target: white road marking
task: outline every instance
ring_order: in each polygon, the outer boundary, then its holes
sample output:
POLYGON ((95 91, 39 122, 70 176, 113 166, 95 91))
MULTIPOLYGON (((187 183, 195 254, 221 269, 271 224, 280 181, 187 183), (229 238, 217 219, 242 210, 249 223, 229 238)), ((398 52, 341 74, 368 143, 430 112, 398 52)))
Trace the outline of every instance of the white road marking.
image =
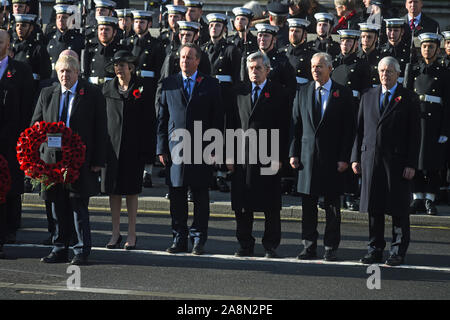
MULTIPOLYGON (((300 260, 296 258, 282 258, 270 259, 262 257, 237 257, 233 255, 215 254, 205 254, 197 256, 190 253, 185 253, 171 254, 165 251, 149 250, 135 250, 113 249, 109 249, 101 247, 92 247, 92 251, 121 252, 125 252, 128 254, 138 254, 155 255, 177 257, 184 257, 182 256, 195 257, 205 259, 209 258, 225 260, 244 261, 267 263, 290 263, 316 265, 357 266, 366 268, 369 265, 364 265, 357 261, 340 261, 330 262, 322 260, 300 260)), ((449 272, 450 274, 450 267, 419 266, 411 265, 402 265, 393 267, 383 264, 374 264, 381 267, 388 268, 404 269, 428 271, 449 272)), ((52 248, 52 246, 41 245, 37 244, 10 244, 3 247, 15 247, 38 248, 52 248)))

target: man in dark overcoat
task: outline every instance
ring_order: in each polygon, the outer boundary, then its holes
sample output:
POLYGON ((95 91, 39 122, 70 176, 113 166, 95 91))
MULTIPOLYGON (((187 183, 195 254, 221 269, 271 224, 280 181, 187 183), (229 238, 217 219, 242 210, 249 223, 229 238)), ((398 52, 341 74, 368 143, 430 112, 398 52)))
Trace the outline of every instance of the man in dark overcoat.
POLYGON ((16 146, 18 137, 23 130, 28 127, 33 111, 33 103, 32 105, 33 94, 23 94, 33 88, 33 80, 31 68, 23 62, 13 60, 8 56, 8 52, 10 44, 10 36, 6 30, 0 30, 0 154, 3 155, 8 162, 12 185, 10 190, 6 197, 6 202, 3 209, 0 213, 0 221, 2 225, 0 228, 0 251, 3 243, 15 241, 16 231, 20 225, 21 215, 21 195, 24 191, 24 185, 23 183, 24 175, 19 166, 16 156, 16 146))
POLYGON ((281 160, 287 158, 287 142, 288 130, 286 125, 289 121, 291 106, 290 108, 288 96, 284 94, 280 84, 267 79, 270 69, 270 59, 261 52, 256 52, 248 56, 247 61, 248 72, 251 83, 244 83, 237 90, 237 106, 234 125, 232 129, 243 130, 245 138, 241 140, 242 146, 238 141, 237 149, 243 150, 243 161, 236 160, 229 169, 233 172, 232 179, 232 208, 235 212, 237 226, 236 235, 241 247, 236 253, 237 256, 253 256, 255 240, 252 235, 253 215, 254 211, 265 212, 265 230, 262 242, 268 258, 277 258, 276 250, 281 241, 281 224, 280 220, 281 200, 281 183, 279 171, 281 160), (258 157, 260 149, 252 151, 250 144, 261 146, 260 128, 267 130, 267 136, 266 145, 272 158, 276 156, 275 162, 265 163, 258 157), (264 174, 261 169, 272 165, 276 167, 271 174, 264 174), (272 142, 278 143, 278 150, 272 153, 272 142), (272 141, 272 135, 277 130, 279 139, 272 141), (246 132, 255 132, 253 141, 250 133, 246 136, 246 132), (249 161, 254 155, 257 161, 249 161))
POLYGON ((340 195, 342 191, 342 174, 348 170, 355 129, 354 101, 351 90, 331 80, 330 75, 332 68, 331 56, 325 53, 316 53, 311 59, 311 70, 314 81, 302 86, 297 92, 292 111, 291 141, 289 153, 291 167, 295 169, 301 169, 298 174, 298 180, 297 191, 302 194, 302 207, 303 211, 302 230, 302 237, 304 249, 297 258, 302 259, 312 259, 316 257, 317 242, 318 236, 317 228, 318 200, 319 196, 324 196, 326 217, 326 223, 324 239, 325 251, 324 259, 332 261, 337 259, 336 252, 340 242, 340 195))
POLYGON ((188 252, 188 234, 193 245, 192 254, 203 255, 207 236, 209 213, 209 193, 208 189, 212 176, 212 169, 213 159, 206 161, 203 155, 203 149, 196 153, 194 149, 196 144, 204 147, 207 145, 198 139, 202 139, 204 132, 209 129, 216 129, 223 132, 224 113, 220 98, 220 87, 217 80, 197 71, 201 56, 201 50, 196 44, 188 43, 180 47, 180 64, 181 72, 163 80, 156 101, 158 112, 157 139, 157 154, 162 164, 167 167, 170 198, 170 209, 172 220, 173 244, 166 250, 170 253, 188 252), (189 229, 187 225, 188 215, 187 190, 188 186, 192 190, 194 202, 194 221, 189 229), (194 127, 201 125, 200 131, 194 136, 194 127), (180 150, 182 142, 186 147, 180 150), (190 138, 190 143, 184 140, 190 138), (190 152, 190 158, 186 155, 190 152), (202 159, 197 159, 198 155, 202 159))
MULTIPOLYGON (((71 56, 65 55, 60 57, 56 65, 56 69, 58 73, 59 83, 43 89, 41 93, 31 123, 38 121, 55 122, 62 121, 71 128, 73 132, 78 134, 86 147, 85 161, 80 170, 80 175, 77 181, 71 185, 70 189, 59 184, 54 186, 42 194, 43 198, 51 202, 53 215, 56 225, 56 231, 53 239, 54 247, 49 255, 40 260, 45 263, 59 263, 68 261, 68 252, 70 239, 74 223, 77 236, 77 242, 73 248, 75 256, 72 260, 72 264, 80 265, 86 263, 91 250, 91 240, 88 209, 89 197, 96 195, 100 192, 99 174, 101 169, 106 164, 107 132, 107 125, 105 99, 99 88, 83 80, 78 79, 80 70, 78 60, 71 56)), ((41 153, 41 158, 48 163, 52 159, 58 159, 60 151, 52 151, 44 147, 41 153)))
POLYGON ((399 265, 403 263, 410 239, 410 230, 408 209, 411 197, 411 181, 417 168, 420 142, 419 101, 416 95, 411 91, 405 88, 397 81, 401 71, 398 61, 393 57, 384 57, 378 65, 381 85, 371 89, 364 94, 361 100, 358 118, 357 133, 352 152, 352 168, 355 173, 362 175, 360 211, 369 213, 369 237, 368 254, 360 260, 363 264, 381 263, 383 259, 383 253, 386 243, 384 239, 385 221, 384 214, 392 215, 392 233, 393 237, 389 257, 385 264, 392 265, 399 265))

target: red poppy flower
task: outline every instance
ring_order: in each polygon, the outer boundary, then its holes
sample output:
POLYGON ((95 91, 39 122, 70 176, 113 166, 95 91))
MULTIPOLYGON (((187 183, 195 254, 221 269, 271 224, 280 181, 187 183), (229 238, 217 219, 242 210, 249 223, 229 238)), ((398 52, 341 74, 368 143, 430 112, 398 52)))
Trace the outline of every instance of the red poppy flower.
POLYGON ((339 91, 334 91, 333 94, 334 97, 338 98, 339 96, 339 91))
POLYGON ((200 76, 196 78, 196 82, 199 83, 204 79, 200 76))
POLYGON ((11 78, 12 76, 12 75, 11 71, 8 71, 7 74, 7 78, 11 78))
POLYGON ((397 102, 401 101, 402 98, 403 97, 399 96, 395 98, 395 102, 397 102))
POLYGON ((83 88, 82 87, 79 91, 79 95, 81 95, 81 96, 85 94, 85 92, 83 88))
POLYGON ((265 97, 268 98, 270 97, 270 94, 267 92, 265 92, 265 97))
POLYGON ((135 99, 140 99, 141 97, 141 93, 139 89, 135 89, 133 92, 133 97, 134 95, 135 99))

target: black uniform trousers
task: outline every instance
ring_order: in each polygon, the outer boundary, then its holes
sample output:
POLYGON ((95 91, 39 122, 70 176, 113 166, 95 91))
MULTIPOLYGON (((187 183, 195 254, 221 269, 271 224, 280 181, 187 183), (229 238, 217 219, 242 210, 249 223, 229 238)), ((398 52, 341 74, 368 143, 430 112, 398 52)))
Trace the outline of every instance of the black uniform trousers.
POLYGON ((417 170, 413 179, 413 193, 423 193, 438 194, 441 182, 439 170, 417 170))
POLYGON ((73 197, 68 190, 63 188, 62 185, 54 185, 51 190, 47 191, 51 193, 49 200, 51 206, 51 210, 56 227, 53 236, 53 252, 57 254, 67 254, 74 228, 77 238, 77 242, 73 247, 74 255, 82 255, 87 258, 91 251, 91 234, 88 209, 89 197, 73 197))
MULTIPOLYGON (((310 195, 302 194, 302 240, 304 240, 305 246, 306 249, 314 251, 317 247, 317 240, 319 235, 317 230, 318 220, 318 210, 317 206, 319 197, 315 195, 310 195)), ((336 250, 340 243, 341 234, 340 231, 341 220, 340 201, 339 195, 324 195, 324 201, 326 217, 326 223, 324 235, 324 245, 326 249, 331 249, 336 250)))
MULTIPOLYGON (((388 182, 383 162, 375 160, 375 167, 373 175, 377 180, 372 186, 371 194, 376 194, 376 199, 371 199, 371 201, 376 201, 376 209, 368 209, 369 219, 369 237, 368 252, 372 253, 375 251, 383 251, 386 245, 386 242, 384 238, 385 224, 385 214, 387 210, 383 204, 383 200, 388 199, 388 182)), ((410 242, 410 221, 408 209, 408 205, 406 205, 404 211, 405 212, 392 212, 392 240, 390 254, 405 256, 410 242)))
POLYGON ((194 203, 194 218, 190 229, 187 225, 188 215, 188 206, 187 195, 188 187, 184 186, 182 187, 169 187, 170 201, 170 210, 172 221, 172 225, 173 239, 174 243, 187 244, 187 239, 189 234, 190 239, 193 244, 199 244, 204 245, 206 242, 210 210, 209 209, 209 187, 189 187, 192 192, 194 203))
POLYGON ((0 204, 0 248, 6 243, 7 229, 7 219, 6 210, 6 206, 3 202, 3 204, 0 204))
MULTIPOLYGON (((245 210, 243 211, 235 211, 236 221, 236 236, 242 249, 254 249, 255 239, 252 235, 254 216, 254 212, 249 210, 245 210)), ((265 219, 265 229, 262 241, 263 246, 266 250, 275 249, 278 247, 281 241, 281 229, 280 210, 271 210, 269 211, 264 211, 265 219)))

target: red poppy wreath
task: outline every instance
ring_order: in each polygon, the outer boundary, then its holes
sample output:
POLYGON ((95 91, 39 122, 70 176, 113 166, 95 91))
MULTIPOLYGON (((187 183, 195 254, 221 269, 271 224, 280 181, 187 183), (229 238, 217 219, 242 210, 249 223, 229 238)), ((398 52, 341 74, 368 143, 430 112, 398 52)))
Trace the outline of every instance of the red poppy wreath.
POLYGON ((7 160, 1 155, 0 156, 0 204, 5 203, 6 201, 6 196, 9 191, 11 187, 11 177, 9 169, 7 160))
POLYGON ((79 171, 85 160, 85 156, 86 148, 79 135, 75 133, 62 122, 46 122, 42 121, 36 123, 31 127, 22 132, 18 140, 16 148, 18 161, 21 169, 28 176, 33 180, 33 184, 40 183, 42 190, 46 190, 58 183, 68 185, 75 182, 79 177, 79 171), (48 141, 47 134, 57 134, 61 134, 61 151, 62 155, 61 160, 53 164, 46 164, 40 157, 40 148, 41 144, 48 141))

